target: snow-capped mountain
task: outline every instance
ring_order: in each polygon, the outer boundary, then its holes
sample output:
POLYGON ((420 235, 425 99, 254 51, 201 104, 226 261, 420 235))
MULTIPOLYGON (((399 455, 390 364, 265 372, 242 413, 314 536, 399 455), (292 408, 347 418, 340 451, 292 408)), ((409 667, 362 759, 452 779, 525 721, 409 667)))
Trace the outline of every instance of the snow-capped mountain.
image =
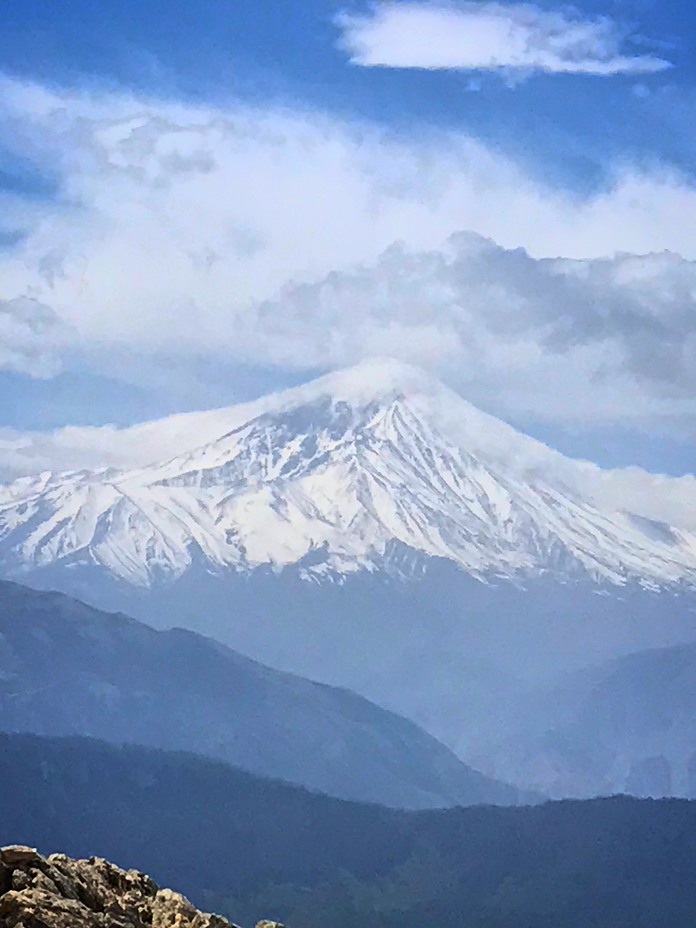
POLYGON ((476 578, 502 577, 514 579, 552 574, 560 579, 583 576, 620 586, 631 581, 654 588, 678 585, 696 588, 696 534, 609 506, 587 492, 582 466, 481 412, 424 373, 397 363, 374 361, 253 403, 205 414, 187 417, 186 452, 139 469, 50 473, 24 478, 0 488, 0 561, 5 575, 20 576, 59 567, 93 566, 130 585, 144 587, 176 579, 196 565, 215 572, 294 567, 306 578, 340 577, 362 571, 421 569, 432 558, 446 559, 476 578))
MULTIPOLYGON (((517 577, 551 572, 563 577, 585 575, 619 584, 632 580, 651 585, 696 584, 696 537, 690 532, 598 505, 572 486, 572 464, 551 450, 481 412, 423 373, 399 364, 372 362, 251 404, 219 412, 216 420, 220 435, 169 460, 137 470, 46 474, 13 482, 0 490, 0 553, 6 574, 19 575, 54 565, 94 564, 127 583, 143 586, 177 577, 201 561, 211 570, 249 571, 268 564, 275 569, 295 565, 308 577, 396 568, 409 554, 448 559, 475 577, 517 577)), ((195 427, 189 439, 196 446, 195 427)))

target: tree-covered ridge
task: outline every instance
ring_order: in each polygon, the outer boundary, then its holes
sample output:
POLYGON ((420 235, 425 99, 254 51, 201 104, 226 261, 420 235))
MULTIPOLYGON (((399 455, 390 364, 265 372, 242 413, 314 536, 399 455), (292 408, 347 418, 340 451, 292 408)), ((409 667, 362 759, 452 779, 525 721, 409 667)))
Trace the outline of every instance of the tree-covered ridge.
POLYGON ((96 854, 149 873, 160 883, 177 886, 199 906, 225 911, 244 924, 266 915, 300 928, 416 928, 450 925, 472 928, 693 928, 696 905, 696 804, 681 800, 643 801, 622 797, 509 809, 486 807, 407 813, 333 799, 275 781, 262 780, 220 763, 193 756, 134 747, 119 748, 84 739, 46 739, 22 735, 0 735, 0 840, 35 844, 44 852, 59 850, 79 858, 96 854))

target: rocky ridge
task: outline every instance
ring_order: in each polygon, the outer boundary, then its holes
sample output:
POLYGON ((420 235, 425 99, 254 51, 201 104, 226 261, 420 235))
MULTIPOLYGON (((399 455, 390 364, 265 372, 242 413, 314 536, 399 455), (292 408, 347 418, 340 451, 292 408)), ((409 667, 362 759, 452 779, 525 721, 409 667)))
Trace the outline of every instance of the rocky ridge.
MULTIPOLYGON (((35 849, 19 845, 10 845, 0 850, 0 928, 236 928, 221 916, 199 912, 184 896, 169 889, 161 888, 149 877, 135 870, 126 871, 98 857, 78 861, 58 853, 43 858, 35 849)), ((258 923, 257 928, 284 928, 274 922, 265 921, 258 923)))

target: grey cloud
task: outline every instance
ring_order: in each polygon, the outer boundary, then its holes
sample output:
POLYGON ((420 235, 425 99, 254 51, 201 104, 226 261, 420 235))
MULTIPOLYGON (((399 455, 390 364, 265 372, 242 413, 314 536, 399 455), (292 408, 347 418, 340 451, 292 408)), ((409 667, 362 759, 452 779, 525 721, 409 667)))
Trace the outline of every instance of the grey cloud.
POLYGON ((571 292, 573 310, 569 313, 563 328, 559 326, 549 343, 551 348, 562 350, 575 343, 589 344, 601 340, 611 340, 620 348, 626 370, 636 377, 653 382, 668 392, 692 396, 696 394, 696 262, 686 260, 677 255, 665 253, 641 257, 626 255, 589 262, 558 262, 555 270, 571 292))
POLYGON ((484 372, 486 365, 496 366, 493 355, 518 346, 535 346, 548 355, 567 356, 580 351, 598 349, 594 374, 598 377, 626 375, 665 395, 696 395, 696 263, 670 254, 623 256, 598 260, 535 259, 522 249, 508 250, 472 233, 454 235, 441 251, 415 253, 397 245, 386 251, 374 265, 333 273, 317 283, 287 287, 278 301, 263 303, 254 322, 265 334, 271 351, 282 338, 286 347, 299 338, 313 346, 314 364, 324 356, 339 364, 350 361, 373 342, 391 341, 392 353, 429 366, 431 349, 441 352, 439 363, 473 363, 484 372))
POLYGON ((24 373, 34 377, 49 377, 55 375, 61 368, 60 354, 65 342, 66 328, 51 308, 29 297, 18 297, 7 300, 0 300, 0 369, 24 373))

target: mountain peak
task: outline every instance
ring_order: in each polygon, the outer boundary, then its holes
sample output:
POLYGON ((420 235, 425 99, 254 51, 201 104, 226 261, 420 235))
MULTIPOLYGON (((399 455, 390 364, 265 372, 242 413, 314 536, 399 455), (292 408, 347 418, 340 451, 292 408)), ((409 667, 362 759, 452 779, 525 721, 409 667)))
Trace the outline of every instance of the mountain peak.
POLYGON ((441 381, 420 368, 389 357, 371 357, 352 366, 331 372, 307 384, 305 389, 312 392, 317 389, 341 399, 376 400, 397 393, 408 395, 418 393, 430 395, 447 389, 441 381))

